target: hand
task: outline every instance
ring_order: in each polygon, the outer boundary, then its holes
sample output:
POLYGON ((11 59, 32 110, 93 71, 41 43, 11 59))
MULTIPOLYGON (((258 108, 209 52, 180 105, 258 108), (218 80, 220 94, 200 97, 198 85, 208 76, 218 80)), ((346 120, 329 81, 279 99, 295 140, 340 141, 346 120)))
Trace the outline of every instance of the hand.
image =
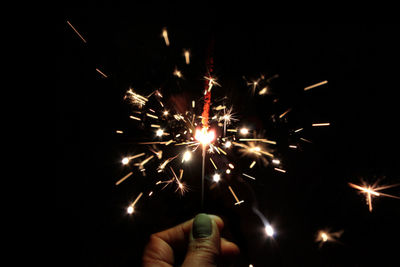
POLYGON ((175 257, 180 253, 186 253, 182 267, 195 267, 199 266, 206 267, 217 266, 217 264, 234 256, 239 254, 239 249, 237 245, 220 237, 220 232, 223 228, 224 224, 221 218, 215 215, 199 214, 194 218, 174 227, 158 233, 152 234, 143 254, 143 267, 156 266, 171 267, 177 264, 175 257))

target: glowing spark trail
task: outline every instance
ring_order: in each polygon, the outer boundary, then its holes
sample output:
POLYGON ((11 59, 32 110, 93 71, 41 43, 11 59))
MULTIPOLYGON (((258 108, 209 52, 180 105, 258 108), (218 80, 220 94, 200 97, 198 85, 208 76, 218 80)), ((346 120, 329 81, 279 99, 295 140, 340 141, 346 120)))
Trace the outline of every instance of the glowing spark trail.
POLYGON ((243 173, 241 174, 251 179, 256 180, 256 178, 247 174, 243 173))
POLYGON ((313 127, 326 126, 330 126, 330 123, 313 123, 312 125, 313 127))
POLYGON ((320 82, 310 86, 304 88, 304 91, 306 91, 319 86, 329 83, 328 82, 327 80, 324 81, 320 82))
POLYGON ((127 179, 128 178, 134 173, 132 172, 130 172, 114 184, 116 185, 117 186, 127 179))
POLYGON ((84 43, 88 43, 87 42, 82 36, 75 28, 68 20, 67 23, 74 31, 81 39, 84 43))
POLYGON ((190 64, 190 52, 188 50, 184 50, 184 53, 186 64, 190 64))
POLYGON ((131 214, 134 212, 134 208, 137 202, 141 197, 143 194, 143 192, 141 192, 138 196, 133 202, 131 205, 130 204, 127 210, 128 213, 131 214))
POLYGON ((168 33, 166 28, 163 28, 162 35, 164 39, 166 46, 169 46, 170 44, 168 36, 168 33))
POLYGON ((236 201, 235 205, 239 205, 245 201, 243 200, 239 201, 238 197, 236 195, 231 187, 232 186, 228 186, 228 187, 236 201))
POLYGON ((105 78, 108 78, 108 76, 101 71, 97 68, 96 67, 96 71, 100 74, 105 78))

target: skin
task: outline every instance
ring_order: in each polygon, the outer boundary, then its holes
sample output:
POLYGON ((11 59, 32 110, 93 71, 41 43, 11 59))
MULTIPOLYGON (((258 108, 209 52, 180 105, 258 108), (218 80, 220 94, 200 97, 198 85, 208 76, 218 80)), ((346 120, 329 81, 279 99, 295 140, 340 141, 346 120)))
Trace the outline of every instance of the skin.
POLYGON ((240 251, 237 245, 220 237, 220 232, 224 226, 223 220, 219 217, 214 215, 207 215, 211 218, 212 224, 212 232, 211 236, 194 239, 192 233, 193 219, 187 221, 174 227, 151 235, 148 243, 144 251, 143 258, 143 267, 171 267, 177 264, 175 257, 180 254, 185 256, 181 267, 195 267, 200 266, 207 267, 216 266, 221 264, 225 264, 233 259, 240 251))

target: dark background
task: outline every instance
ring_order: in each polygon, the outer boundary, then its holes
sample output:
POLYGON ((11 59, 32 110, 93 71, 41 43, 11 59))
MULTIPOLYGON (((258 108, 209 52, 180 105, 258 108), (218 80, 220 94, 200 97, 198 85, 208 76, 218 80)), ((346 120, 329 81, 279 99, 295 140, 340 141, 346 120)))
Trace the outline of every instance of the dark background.
MULTIPOLYGON (((62 40, 56 56, 58 72, 57 93, 57 147, 60 151, 57 163, 56 187, 59 222, 63 225, 57 233, 67 246, 61 261, 67 260, 75 252, 79 254, 77 261, 83 266, 139 266, 141 254, 150 234, 183 222, 200 212, 198 183, 193 182, 191 191, 181 198, 170 189, 156 192, 152 198, 143 196, 137 206, 137 212, 131 216, 126 215, 126 206, 141 192, 151 190, 151 171, 144 177, 136 174, 118 187, 113 184, 129 171, 119 163, 123 155, 139 153, 140 149, 130 143, 148 137, 148 132, 135 126, 128 118, 131 109, 122 99, 129 85, 149 93, 154 88, 162 88, 166 98, 179 95, 187 100, 199 98, 204 82, 206 54, 210 41, 214 40, 215 74, 221 83, 220 94, 229 96, 238 115, 250 126, 267 129, 266 134, 284 144, 279 151, 285 174, 272 171, 270 167, 256 169, 252 172, 257 181, 234 178, 230 183, 244 203, 234 207, 232 197, 224 185, 206 192, 205 212, 221 215, 225 222, 224 235, 238 244, 242 252, 235 266, 342 266, 368 266, 378 262, 383 266, 395 266, 398 261, 400 212, 400 200, 381 197, 374 200, 374 211, 370 213, 362 195, 348 186, 347 182, 360 183, 360 178, 370 182, 380 179, 382 184, 400 183, 397 148, 399 46, 397 25, 266 24, 225 24, 216 19, 203 23, 160 23, 135 17, 141 10, 91 9, 85 10, 65 9, 59 29, 62 40), (256 78, 262 75, 280 74, 273 84, 272 95, 252 97, 243 77, 256 78), (344 230, 338 243, 326 243, 320 249, 314 241, 319 229, 344 230), (306 128, 299 136, 312 140, 312 144, 299 141, 299 151, 291 151, 283 148, 288 139, 294 140, 294 135, 287 135, 288 129, 306 128), (252 210, 256 206, 277 230, 275 240, 265 238, 262 223, 252 210), (283 120, 272 123, 271 114, 280 114, 290 107, 292 111, 283 120), (89 42, 85 45, 67 24, 68 19, 89 42), (328 79, 329 84, 304 92, 303 87, 328 79), (171 46, 167 48, 161 36, 162 27, 167 27, 171 46), (191 64, 186 67, 182 53, 184 48, 191 49, 191 64), (330 121, 331 127, 311 128, 311 122, 330 121), (175 65, 181 69, 186 79, 180 80, 172 75, 175 65), (109 76, 106 80, 96 72, 97 67, 109 76), (118 129, 124 129, 127 134, 122 137, 114 133, 118 129)), ((185 170, 186 176, 196 178, 200 173, 197 163, 192 170, 185 170)), ((235 158, 239 166, 242 162, 244 173, 251 159, 235 158)), ((399 189, 394 187, 386 192, 399 195, 399 189)))

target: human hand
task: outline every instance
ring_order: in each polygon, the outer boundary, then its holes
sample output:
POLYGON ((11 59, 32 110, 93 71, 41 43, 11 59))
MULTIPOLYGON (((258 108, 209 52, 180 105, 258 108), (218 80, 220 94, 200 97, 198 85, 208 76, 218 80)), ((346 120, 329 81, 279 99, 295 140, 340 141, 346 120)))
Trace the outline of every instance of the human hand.
POLYGON ((178 225, 172 228, 153 234, 152 234, 143 254, 143 267, 156 266, 171 267, 177 264, 176 260, 176 256, 183 253, 185 257, 181 267, 195 267, 199 266, 206 267, 211 267, 228 260, 234 256, 239 254, 239 249, 237 245, 220 237, 220 232, 224 226, 222 219, 214 215, 208 215, 203 213, 197 215, 195 218, 178 225))

